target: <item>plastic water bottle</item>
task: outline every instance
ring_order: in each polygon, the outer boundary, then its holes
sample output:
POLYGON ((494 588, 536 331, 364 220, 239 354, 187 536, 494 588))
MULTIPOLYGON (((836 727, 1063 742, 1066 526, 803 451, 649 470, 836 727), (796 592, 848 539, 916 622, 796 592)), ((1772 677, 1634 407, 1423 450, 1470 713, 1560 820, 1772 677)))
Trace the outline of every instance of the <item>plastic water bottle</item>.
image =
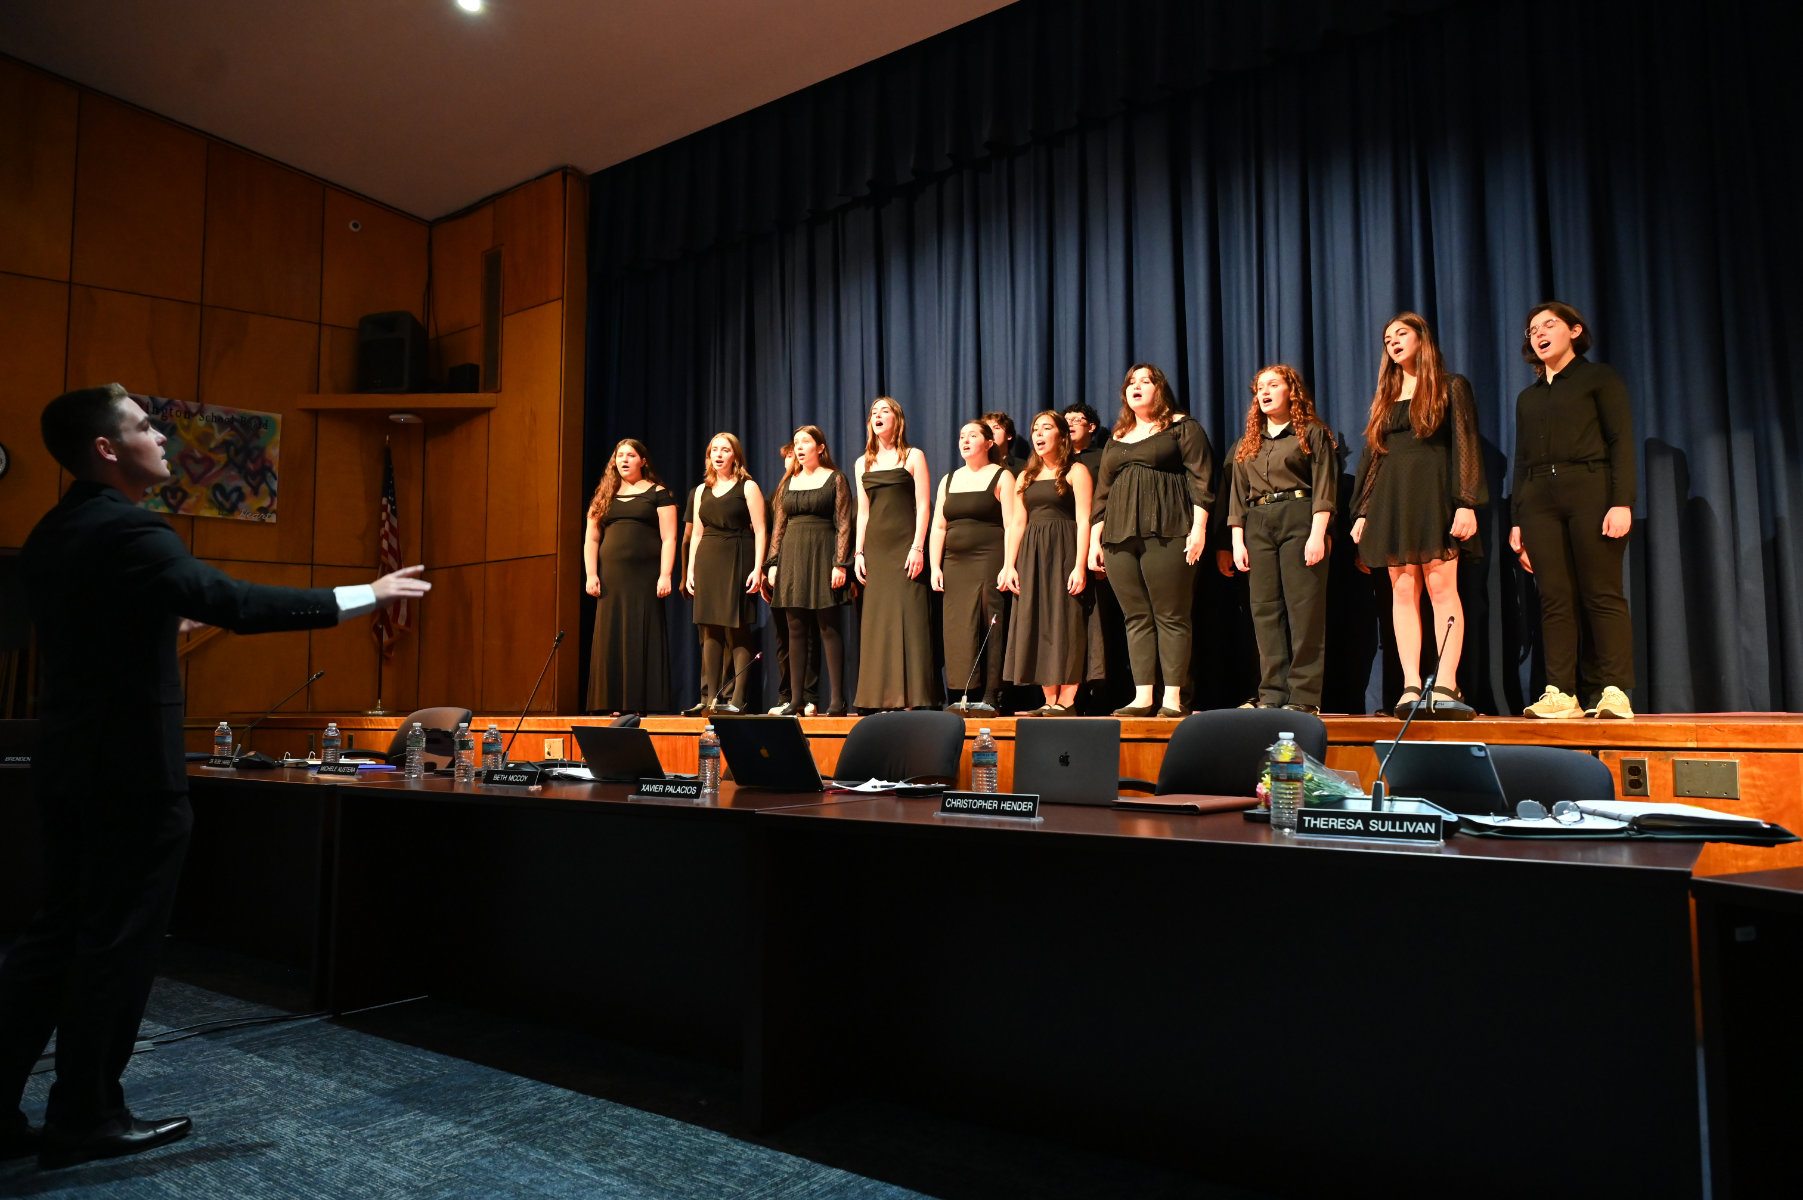
POLYGON ((998 748, 989 728, 982 727, 972 747, 972 779, 971 790, 976 793, 992 794, 998 791, 998 748))
POLYGON ((403 778, 416 779, 423 778, 423 757, 427 738, 421 722, 414 722, 407 736, 405 746, 405 762, 403 772, 403 778))
POLYGON ((454 748, 453 778, 455 783, 472 783, 475 777, 475 740, 468 722, 461 722, 455 735, 454 748))
POLYGON ((340 760, 342 749, 342 734, 335 722, 329 722, 322 736, 321 747, 321 761, 325 764, 335 764, 340 760))
POLYGON ((498 770, 503 768, 504 762, 503 740, 497 725, 491 721, 482 739, 482 767, 486 770, 498 770))
POLYGON ((233 734, 228 722, 222 720, 218 725, 214 733, 213 744, 213 756, 220 758, 233 758, 233 734))
POLYGON ((721 775, 721 752, 719 739, 711 723, 704 726, 699 743, 699 775, 702 797, 718 796, 721 775))
POLYGON ((1269 751, 1271 823, 1273 829, 1294 832, 1298 824, 1298 811, 1302 804, 1305 772, 1303 753, 1292 732, 1282 732, 1269 751))

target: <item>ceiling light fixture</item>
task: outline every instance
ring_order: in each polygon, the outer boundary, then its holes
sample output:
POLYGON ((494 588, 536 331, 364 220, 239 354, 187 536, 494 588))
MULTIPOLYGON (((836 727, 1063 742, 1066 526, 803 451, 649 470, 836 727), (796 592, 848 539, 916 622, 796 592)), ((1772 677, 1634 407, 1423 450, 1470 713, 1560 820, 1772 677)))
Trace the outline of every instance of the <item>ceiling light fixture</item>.
POLYGON ((481 12, 483 5, 483 0, 456 0, 457 6, 464 11, 472 14, 481 12))

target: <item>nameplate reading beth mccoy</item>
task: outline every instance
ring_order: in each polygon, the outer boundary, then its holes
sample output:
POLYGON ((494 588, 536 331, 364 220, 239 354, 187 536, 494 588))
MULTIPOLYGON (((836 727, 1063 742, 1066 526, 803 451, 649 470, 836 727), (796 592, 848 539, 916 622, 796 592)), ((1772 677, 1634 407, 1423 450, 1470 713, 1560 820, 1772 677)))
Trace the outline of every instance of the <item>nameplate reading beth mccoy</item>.
POLYGON ((637 786, 637 795, 645 797, 697 800, 701 798, 701 781, 697 779, 641 778, 637 786))
POLYGON ((1298 813, 1298 835, 1305 836, 1439 843, 1445 841, 1443 821, 1438 815, 1430 814, 1354 811, 1303 807, 1298 813))
POLYGON ((947 791, 943 795, 939 813, 943 815, 957 815, 1027 819, 1036 819, 1039 815, 1039 794, 982 793, 963 791, 947 791))
POLYGON ((480 773, 480 782, 485 786, 512 786, 537 787, 542 783, 541 772, 535 767, 523 769, 486 769, 480 773))

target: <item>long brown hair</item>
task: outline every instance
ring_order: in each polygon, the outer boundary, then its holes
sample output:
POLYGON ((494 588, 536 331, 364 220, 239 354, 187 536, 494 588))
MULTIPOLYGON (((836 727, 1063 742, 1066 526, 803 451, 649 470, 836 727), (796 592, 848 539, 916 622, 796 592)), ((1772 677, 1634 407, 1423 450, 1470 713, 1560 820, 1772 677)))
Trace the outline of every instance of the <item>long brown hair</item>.
MULTIPOLYGON (((992 465, 1002 465, 1007 460, 1001 449, 995 444, 990 426, 984 420, 973 418, 959 425, 958 435, 960 440, 965 429, 975 426, 980 430, 984 439, 986 460, 992 465)), ((960 461, 962 456, 960 451, 960 461)))
POLYGON ((1330 447, 1336 445, 1333 432, 1319 421, 1310 391, 1298 372, 1286 364, 1272 364, 1261 368, 1253 377, 1250 386, 1254 396, 1247 414, 1245 431, 1234 461, 1247 461, 1256 456, 1262 439, 1261 421, 1263 416, 1257 400, 1259 381, 1265 373, 1276 373, 1286 382, 1290 390, 1290 421, 1295 431, 1302 453, 1311 454, 1308 436, 1310 428, 1321 427, 1326 434, 1330 447))
POLYGON ((728 442, 733 454, 732 480, 737 481, 750 479, 750 475, 745 465, 743 448, 738 438, 730 432, 722 431, 710 438, 704 453, 704 486, 711 488, 718 482, 711 460, 711 448, 714 441, 725 439, 728 442))
MULTIPOLYGON (((896 419, 896 428, 894 436, 894 443, 899 465, 905 467, 910 448, 905 435, 906 419, 901 406, 893 397, 879 396, 872 401, 872 409, 879 403, 888 404, 896 419)), ((866 470, 873 466, 879 450, 878 440, 867 417, 867 441, 864 453, 866 470)))
POLYGON ((819 450, 819 464, 830 470, 837 470, 824 434, 818 426, 809 424, 799 427, 793 432, 790 444, 791 450, 788 469, 784 473, 782 486, 786 486, 788 480, 801 470, 799 455, 793 452, 793 439, 805 433, 815 441, 819 450))
POLYGON ((1167 378, 1158 367, 1150 363, 1136 363, 1126 372, 1120 392, 1121 408, 1112 432, 1115 437, 1123 437, 1135 427, 1137 419, 1126 399, 1126 394, 1135 374, 1142 369, 1147 371, 1154 388, 1154 403, 1151 420, 1161 431, 1170 425, 1175 413, 1171 398, 1171 391, 1167 378))
MULTIPOLYGON (((1029 434, 1043 416, 1052 418, 1060 452, 1058 466, 1053 480, 1056 492, 1060 495, 1069 494, 1070 488, 1067 477, 1073 459, 1068 425, 1061 414, 1054 410, 1045 410, 1035 415, 1028 423, 1029 434)), ((1036 448, 1029 458, 1016 484, 1017 494, 1024 494, 1026 489, 1046 467, 1036 448)))
POLYGON ((633 438, 623 438, 614 448, 610 454, 602 477, 592 497, 588 512, 589 517, 598 520, 604 515, 609 504, 621 485, 617 464, 617 456, 620 448, 629 446, 642 458, 641 476, 659 487, 666 486, 654 469, 647 450, 643 443, 633 438))
MULTIPOLYGON (((1385 323, 1383 331, 1400 322, 1415 331, 1420 343, 1415 364, 1416 390, 1409 402, 1409 418, 1414 437, 1425 439, 1434 433, 1445 418, 1449 402, 1446 374, 1438 345, 1425 319, 1415 312, 1402 312, 1385 323)), ((1400 394, 1403 381, 1403 368, 1385 352, 1365 433, 1366 446, 1373 456, 1386 453, 1383 441, 1391 407, 1400 394)))
POLYGON ((1571 343, 1574 354, 1584 354, 1590 349, 1592 342, 1589 326, 1581 314, 1572 306, 1556 300, 1549 300, 1533 307, 1525 317, 1522 350, 1523 359, 1532 366, 1538 378, 1545 379, 1546 367, 1535 352, 1530 335, 1525 328, 1533 323, 1533 318, 1543 312, 1550 312, 1569 326, 1581 329, 1571 343))

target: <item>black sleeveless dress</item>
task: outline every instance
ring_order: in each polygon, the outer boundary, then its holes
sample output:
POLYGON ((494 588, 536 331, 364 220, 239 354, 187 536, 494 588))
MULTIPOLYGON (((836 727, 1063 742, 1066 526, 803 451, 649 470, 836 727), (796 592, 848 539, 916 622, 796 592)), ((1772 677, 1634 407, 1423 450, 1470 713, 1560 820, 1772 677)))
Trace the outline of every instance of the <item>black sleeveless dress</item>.
POLYGON ((659 712, 671 709, 666 603, 656 595, 662 548, 658 510, 678 504, 673 494, 661 486, 633 495, 614 495, 600 521, 602 537, 597 558, 597 571, 601 586, 592 641, 587 706, 589 712, 659 712))
POLYGON ((1075 490, 1059 495, 1051 477, 1033 480, 1021 495, 1027 511, 1026 525, 1016 562, 1021 594, 1013 606, 1004 676, 1014 684, 1050 686, 1074 684, 1102 676, 1101 645, 1088 637, 1090 610, 1088 591, 1072 597, 1066 584, 1076 564, 1075 490))
POLYGON ((745 582, 756 566, 754 558, 755 542, 744 480, 739 480, 724 495, 716 497, 704 483, 698 490, 700 497, 699 510, 702 532, 692 568, 695 587, 693 618, 695 624, 747 628, 756 622, 755 596, 746 593, 745 582))
POLYGON ((941 560, 944 579, 942 625, 947 686, 962 689, 973 674, 976 656, 992 618, 998 619, 988 652, 992 659, 1005 649, 1008 594, 997 589, 996 578, 1004 564, 1005 532, 1002 504, 994 494, 996 479, 1006 467, 996 466, 976 491, 953 491, 947 483, 944 500, 945 533, 941 560))
POLYGON ((864 547, 866 580, 862 603, 858 688, 853 704, 866 709, 898 709, 939 703, 941 694, 932 645, 930 581, 925 570, 913 580, 906 575, 906 561, 913 542, 917 513, 914 476, 904 467, 865 471, 861 482, 870 500, 864 547))

